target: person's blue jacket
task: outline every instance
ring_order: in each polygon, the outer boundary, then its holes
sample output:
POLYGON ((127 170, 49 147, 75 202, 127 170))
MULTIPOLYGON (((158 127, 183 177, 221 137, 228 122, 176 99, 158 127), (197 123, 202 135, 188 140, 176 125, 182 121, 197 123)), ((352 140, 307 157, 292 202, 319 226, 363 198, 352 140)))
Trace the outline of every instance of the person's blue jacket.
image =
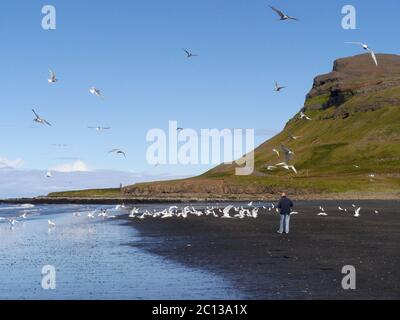
POLYGON ((291 212, 291 208, 294 206, 292 201, 286 197, 282 197, 278 204, 278 208, 280 209, 280 214, 283 215, 289 215, 291 212))

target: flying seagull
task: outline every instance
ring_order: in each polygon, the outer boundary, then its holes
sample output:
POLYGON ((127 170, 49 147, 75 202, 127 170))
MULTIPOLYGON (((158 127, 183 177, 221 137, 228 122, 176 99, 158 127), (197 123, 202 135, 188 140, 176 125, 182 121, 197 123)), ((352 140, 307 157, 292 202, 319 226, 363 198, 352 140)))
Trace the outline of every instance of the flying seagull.
POLYGON ((277 154, 278 157, 280 157, 280 153, 277 149, 273 149, 272 151, 277 154))
POLYGON ((186 53, 187 57, 187 58, 198 57, 198 55, 196 54, 191 53, 191 52, 186 49, 184 49, 182 50, 186 53))
POLYGON ((34 109, 32 109, 33 112, 36 118, 33 121, 43 125, 46 125, 51 126, 51 124, 44 119, 42 118, 36 113, 34 109))
POLYGON ((300 115, 300 119, 305 119, 311 121, 312 119, 305 114, 306 113, 301 112, 300 115))
POLYGON ((287 87, 284 86, 281 86, 277 83, 279 82, 275 82, 275 87, 274 91, 279 92, 287 87))
POLYGON ((126 155, 124 151, 118 149, 114 149, 108 152, 110 153, 114 153, 118 155, 123 155, 126 159, 126 155))
POLYGON ((92 126, 88 127, 88 129, 93 129, 99 132, 105 130, 109 130, 112 128, 108 127, 100 127, 102 126, 94 127, 90 127, 92 126))
POLYGON ((279 15, 280 19, 280 20, 284 21, 287 20, 293 20, 298 21, 298 19, 294 17, 292 17, 282 12, 282 11, 271 6, 268 6, 279 15))
POLYGON ((48 219, 48 223, 49 227, 55 227, 56 225, 53 221, 49 220, 48 219))
POLYGON ((287 170, 293 170, 291 171, 295 172, 295 174, 298 174, 298 172, 296 168, 292 165, 285 165, 281 167, 285 168, 287 170))
POLYGON ((286 163, 289 163, 293 155, 294 155, 296 154, 284 145, 282 143, 281 148, 285 155, 286 163))
POLYGON ((359 216, 360 218, 360 214, 361 208, 357 208, 359 209, 356 209, 354 217, 358 218, 359 216))
POLYGON ((18 222, 17 220, 13 219, 8 219, 8 220, 11 225, 12 226, 16 225, 18 222))
POLYGON ((370 53, 373 60, 376 65, 377 66, 378 66, 378 62, 376 56, 374 52, 367 44, 360 42, 345 42, 348 44, 360 45, 362 48, 370 53))
POLYGON ((91 87, 89 90, 91 94, 92 94, 98 97, 101 97, 102 95, 100 90, 94 87, 91 87))
POLYGON ((297 140, 302 137, 300 136, 295 136, 291 134, 289 134, 289 138, 292 140, 297 140))
POLYGON ((58 82, 58 80, 54 72, 50 69, 49 68, 50 78, 48 80, 49 83, 52 84, 58 82))

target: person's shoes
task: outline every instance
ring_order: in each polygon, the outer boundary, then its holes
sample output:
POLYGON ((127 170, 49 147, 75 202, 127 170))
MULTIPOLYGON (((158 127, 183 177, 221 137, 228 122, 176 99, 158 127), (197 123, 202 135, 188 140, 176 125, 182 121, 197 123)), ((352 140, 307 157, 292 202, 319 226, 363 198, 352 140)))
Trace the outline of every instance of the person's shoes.
POLYGON ((278 234, 282 234, 284 233, 278 230, 277 232, 278 234))

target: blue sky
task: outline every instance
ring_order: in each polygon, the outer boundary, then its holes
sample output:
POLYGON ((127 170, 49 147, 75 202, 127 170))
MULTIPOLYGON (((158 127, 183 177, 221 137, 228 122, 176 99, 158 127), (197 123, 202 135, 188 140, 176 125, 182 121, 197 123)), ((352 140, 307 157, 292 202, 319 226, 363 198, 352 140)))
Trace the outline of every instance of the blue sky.
MULTIPOLYGON (((379 53, 397 53, 400 48, 393 35, 399 29, 398 14, 400 6, 397 0, 368 1, 265 0, 117 0, 111 1, 77 0, 21 1, 3 1, 0 13, 0 36, 2 40, 0 83, 0 104, 2 111, 0 122, 0 157, 19 162, 18 170, 45 170, 80 159, 93 170, 113 170, 156 174, 183 175, 197 174, 210 168, 206 166, 164 166, 155 168, 147 164, 145 154, 149 144, 144 140, 148 130, 154 128, 167 128, 169 120, 177 120, 179 125, 186 128, 245 128, 266 129, 279 132, 290 118, 299 111, 316 75, 329 72, 335 59, 360 53, 359 47, 344 45, 344 41, 365 41, 379 53), (57 11, 57 30, 47 32, 41 28, 42 7, 47 4, 54 5, 57 11), (348 3, 357 8, 357 30, 342 30, 341 25, 341 8, 348 3), (267 4, 275 6, 300 19, 300 22, 280 22, 267 4), (50 129, 33 124, 32 107, 53 124, 50 129), (55 69, 60 82, 53 86, 47 84, 48 68, 55 69), (90 126, 112 126, 112 131, 99 134, 86 129, 90 126), (104 94, 103 101, 91 95, 88 90, 92 85, 100 88, 104 94), (128 160, 107 154, 114 148, 126 150, 128 160), (273 92, 274 80, 288 86, 287 90, 278 95, 273 92), (188 48, 201 56, 188 61, 181 48, 188 48), (55 148, 51 144, 68 144, 68 148, 55 148)), ((269 138, 258 136, 257 145, 269 138)))

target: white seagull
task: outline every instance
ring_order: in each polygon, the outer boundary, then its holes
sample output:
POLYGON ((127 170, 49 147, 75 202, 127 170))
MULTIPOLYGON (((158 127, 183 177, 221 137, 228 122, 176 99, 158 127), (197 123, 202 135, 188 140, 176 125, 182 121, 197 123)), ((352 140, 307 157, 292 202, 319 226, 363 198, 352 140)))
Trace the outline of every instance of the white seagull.
POLYGON ((291 134, 289 134, 289 138, 292 140, 297 140, 301 138, 301 136, 295 136, 291 134))
POLYGON ((112 128, 110 127, 104 127, 100 126, 94 127, 89 126, 88 129, 93 129, 97 131, 98 132, 105 130, 109 130, 112 128))
POLYGON ((95 218, 94 213, 95 212, 89 212, 87 216, 89 217, 87 218, 94 219, 95 218))
POLYGON ((8 220, 11 225, 12 226, 13 226, 18 223, 18 221, 14 219, 10 219, 8 220))
POLYGON ((55 223, 50 220, 48 220, 48 224, 50 227, 54 227, 57 225, 55 223))
POLYGON ((285 86, 281 86, 277 83, 279 82, 275 82, 275 87, 274 91, 277 92, 279 92, 286 88, 285 86))
POLYGON ((183 50, 186 54, 188 59, 189 58, 198 57, 198 56, 197 54, 193 54, 193 53, 186 49, 183 49, 183 50))
POLYGON ((361 46, 362 48, 370 53, 373 60, 376 66, 378 66, 378 62, 376 56, 374 52, 367 44, 360 42, 345 42, 348 44, 352 44, 361 46))
POLYGON ((27 218, 27 212, 22 212, 24 213, 20 215, 20 218, 25 219, 27 218))
POLYGON ((280 157, 280 153, 277 149, 273 149, 272 151, 277 154, 278 157, 280 157))
POLYGON ((360 217, 360 215, 361 207, 357 209, 356 209, 354 217, 358 217, 356 218, 360 217))
POLYGON ((138 213, 139 213, 139 209, 137 208, 133 208, 129 216, 129 218, 135 218, 138 213))
POLYGON ((118 149, 114 149, 108 152, 110 153, 114 153, 118 155, 123 155, 126 159, 126 155, 124 151, 118 149))
POLYGON ((294 17, 292 17, 282 12, 282 11, 271 6, 269 7, 278 14, 280 18, 280 20, 284 21, 287 20, 293 20, 298 21, 298 19, 294 17))
POLYGON ((36 118, 33 121, 43 125, 46 125, 51 126, 51 124, 47 121, 39 116, 33 108, 32 110, 36 118))
POLYGON ((230 219, 232 218, 229 213, 230 213, 230 212, 233 207, 234 206, 229 205, 231 206, 227 206, 225 209, 224 207, 223 214, 222 218, 225 219, 230 219))
POLYGON ((102 95, 102 94, 100 90, 94 87, 91 87, 89 90, 91 94, 96 95, 94 96, 101 97, 102 95))
POLYGON ((283 152, 284 152, 285 156, 286 163, 289 163, 293 155, 294 155, 296 154, 284 145, 282 143, 281 148, 283 152))
POLYGON ((49 170, 46 174, 46 178, 52 178, 52 172, 50 171, 49 170))
POLYGON ((296 168, 295 169, 294 165, 286 165, 284 166, 283 167, 283 168, 289 171, 291 170, 296 174, 298 174, 298 172, 296 168))
POLYGON ((58 80, 55 73, 50 69, 49 68, 50 78, 48 80, 49 83, 52 84, 58 82, 58 80))
POLYGON ((313 120, 304 113, 304 112, 300 112, 300 119, 305 119, 310 121, 313 120))

